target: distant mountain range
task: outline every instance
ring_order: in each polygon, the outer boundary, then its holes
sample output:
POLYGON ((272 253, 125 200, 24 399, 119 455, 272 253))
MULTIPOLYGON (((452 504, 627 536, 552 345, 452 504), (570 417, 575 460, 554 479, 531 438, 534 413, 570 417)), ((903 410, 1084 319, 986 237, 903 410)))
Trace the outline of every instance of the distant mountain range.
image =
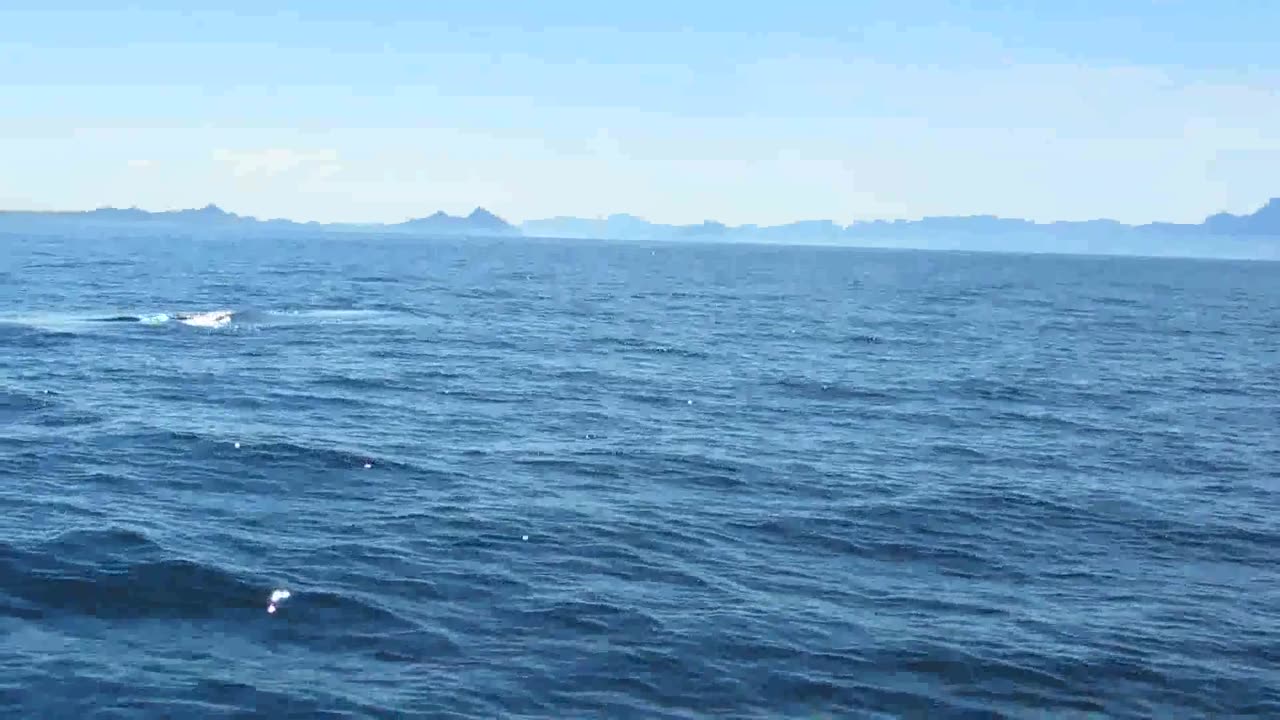
POLYGON ((772 241, 825 241, 906 234, 958 233, 976 235, 990 235, 1033 232, 1069 233, 1128 232, 1246 236, 1280 236, 1280 198, 1274 198, 1255 213, 1240 216, 1223 213, 1211 216, 1199 224, 1154 223, 1142 225, 1126 225, 1114 220, 1068 221, 1045 223, 983 215, 973 216, 927 217, 920 220, 869 221, 843 225, 827 220, 808 220, 775 226, 747 226, 730 227, 712 220, 696 225, 673 225, 655 224, 631 215, 620 214, 601 219, 562 217, 524 222, 519 228, 524 235, 546 237, 625 239, 721 238, 772 241))
POLYGON ((514 236, 614 240, 700 240, 855 245, 935 247, 1080 251, 1139 250, 1155 238, 1192 240, 1196 238, 1280 238, 1280 198, 1275 198, 1249 215, 1216 214, 1197 224, 1154 223, 1130 226, 1113 220, 1071 221, 1044 223, 990 216, 927 217, 919 220, 871 221, 843 225, 827 220, 808 220, 774 226, 728 226, 711 220, 697 225, 656 224, 632 215, 618 214, 596 219, 557 217, 514 225, 480 207, 463 218, 441 212, 395 224, 326 224, 275 219, 265 220, 230 213, 212 204, 200 209, 154 212, 137 209, 104 208, 87 211, 0 211, 0 232, 28 232, 86 230, 153 231, 171 233, 230 231, 239 234, 277 234, 304 231, 382 233, 433 236, 500 237, 514 236), (1021 247, 1034 236, 1036 247, 1021 247))
POLYGON ((151 212, 135 208, 103 208, 87 211, 0 211, 0 231, 29 231, 44 228, 55 230, 78 228, 124 229, 176 231, 191 230, 230 230, 241 232, 263 229, 278 232, 287 232, 293 230, 347 232, 370 232, 441 235, 503 236, 520 234, 519 229, 480 207, 465 217, 451 216, 442 212, 395 224, 367 224, 300 222, 282 219, 265 220, 231 213, 211 203, 203 208, 169 211, 151 212))

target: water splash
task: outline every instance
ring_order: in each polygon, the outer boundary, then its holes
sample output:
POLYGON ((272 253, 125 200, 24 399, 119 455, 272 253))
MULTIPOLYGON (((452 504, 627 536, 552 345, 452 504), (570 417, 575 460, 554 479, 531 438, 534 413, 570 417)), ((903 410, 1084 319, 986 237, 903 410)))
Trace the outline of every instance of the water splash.
POLYGON ((267 611, 269 614, 273 614, 277 611, 279 604, 290 597, 291 595, 290 591, 283 589, 277 589, 271 593, 267 611))

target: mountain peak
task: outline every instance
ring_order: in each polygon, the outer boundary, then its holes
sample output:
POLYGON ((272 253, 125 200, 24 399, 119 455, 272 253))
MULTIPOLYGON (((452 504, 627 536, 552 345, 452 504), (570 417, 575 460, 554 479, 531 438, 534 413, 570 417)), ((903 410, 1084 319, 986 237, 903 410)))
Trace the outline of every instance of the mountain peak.
POLYGON ((470 223, 487 228, 506 228, 510 227, 509 223, 492 213, 481 207, 476 207, 466 219, 470 223))
POLYGON ((464 217, 450 215, 442 211, 438 211, 426 217, 411 219, 399 224, 402 228, 452 234, 463 233, 488 233, 509 234, 518 232, 514 227, 499 217, 481 207, 477 207, 468 215, 464 217))
POLYGON ((1223 212, 1209 216, 1202 225, 1212 231, 1225 234, 1262 235, 1280 235, 1280 198, 1271 198, 1262 207, 1250 214, 1238 215, 1223 212))

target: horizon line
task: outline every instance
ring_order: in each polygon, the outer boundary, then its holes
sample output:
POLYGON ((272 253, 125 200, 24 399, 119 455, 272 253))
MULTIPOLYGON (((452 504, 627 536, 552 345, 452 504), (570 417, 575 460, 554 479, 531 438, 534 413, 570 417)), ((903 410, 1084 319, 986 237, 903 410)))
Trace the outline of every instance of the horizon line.
POLYGON ((849 228, 861 224, 877 224, 911 223, 942 219, 986 219, 1027 223, 1033 225, 1111 223, 1134 228, 1146 225, 1177 225, 1200 224, 1215 216, 1247 217, 1274 204, 1280 204, 1280 197, 1272 197, 1249 214, 1237 215, 1223 211, 1209 214, 1198 223, 1181 223, 1158 219, 1140 223, 1129 223, 1112 218, 1100 217, 1077 220, 1036 220, 1013 216, 1004 216, 988 213, 973 213, 965 215, 927 215, 909 218, 877 218, 843 222, 830 218, 800 218, 772 225, 753 223, 731 225, 709 218, 693 223, 676 223, 656 221, 633 213, 621 212, 591 216, 560 214, 512 221, 478 204, 469 214, 453 215, 442 210, 436 210, 422 215, 406 217, 400 220, 357 221, 323 221, 241 214, 212 201, 202 206, 154 210, 145 209, 135 204, 127 207, 102 205, 88 209, 0 209, 0 214, 64 215, 87 214, 109 210, 142 212, 150 215, 173 214, 215 209, 227 215, 259 222, 286 222, 303 225, 311 224, 333 226, 350 225, 393 226, 442 214, 452 218, 465 219, 479 211, 483 211, 516 228, 529 223, 563 220, 602 221, 620 217, 632 218, 649 224, 676 227, 695 227, 709 225, 720 225, 728 229, 764 228, 781 227, 803 223, 825 222, 843 228, 849 228))

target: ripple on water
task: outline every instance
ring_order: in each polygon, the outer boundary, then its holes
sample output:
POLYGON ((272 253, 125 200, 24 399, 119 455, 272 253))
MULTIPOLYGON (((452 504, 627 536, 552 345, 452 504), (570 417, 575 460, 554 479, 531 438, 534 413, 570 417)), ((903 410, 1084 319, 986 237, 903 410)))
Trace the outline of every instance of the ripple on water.
POLYGON ((103 240, 10 238, 0 266, 0 339, 0 715, 16 717, 786 717, 1280 717, 1275 675, 1280 660, 1274 549, 1280 545, 1274 358, 1280 302, 1268 266, 764 247, 379 237, 185 239, 180 243, 124 235, 103 240), (230 328, 86 322, 84 318, 238 307, 230 328), (293 592, 273 614, 265 608, 275 588, 293 592))

